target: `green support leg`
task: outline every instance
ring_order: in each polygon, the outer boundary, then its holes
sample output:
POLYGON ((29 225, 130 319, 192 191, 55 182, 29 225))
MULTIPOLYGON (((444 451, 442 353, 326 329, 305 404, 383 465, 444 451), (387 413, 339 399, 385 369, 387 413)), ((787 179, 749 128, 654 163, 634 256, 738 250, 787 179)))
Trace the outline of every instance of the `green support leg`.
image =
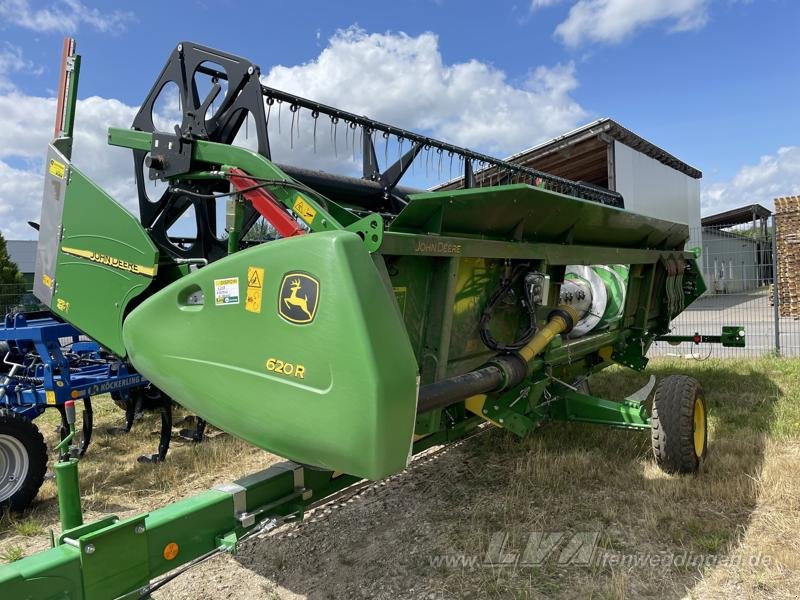
POLYGON ((58 491, 59 511, 62 531, 66 531, 83 525, 78 472, 78 459, 72 458, 55 463, 55 472, 58 491))

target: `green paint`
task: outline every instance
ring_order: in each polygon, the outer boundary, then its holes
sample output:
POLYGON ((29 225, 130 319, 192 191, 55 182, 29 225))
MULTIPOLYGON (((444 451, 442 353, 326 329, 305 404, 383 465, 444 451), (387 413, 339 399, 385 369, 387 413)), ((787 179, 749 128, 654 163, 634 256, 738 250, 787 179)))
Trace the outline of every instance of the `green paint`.
POLYGON ((74 528, 83 524, 80 496, 80 491, 78 475, 78 459, 70 458, 56 462, 54 466, 57 486, 59 491, 58 498, 60 519, 62 531, 74 528))
POLYGON ((559 387, 557 400, 550 403, 548 407, 548 414, 551 419, 591 423, 615 427, 650 430, 650 419, 644 406, 638 402, 628 401, 619 402, 580 393, 558 386, 559 387))
POLYGON ((241 235, 244 218, 244 207, 243 202, 240 198, 236 197, 228 202, 228 210, 231 211, 230 220, 231 224, 228 230, 228 253, 232 254, 238 251, 241 239, 241 235))
POLYGON ((263 448, 298 461, 376 479, 404 468, 411 442, 415 412, 417 365, 390 287, 384 283, 359 235, 342 231, 294 237, 264 244, 230 255, 184 277, 148 298, 126 318, 122 334, 133 365, 159 388, 217 426, 263 448), (246 310, 247 276, 249 266, 265 268, 260 313, 246 310), (215 281, 228 280, 238 291, 238 304, 219 304, 215 295, 215 281), (311 302, 310 277, 318 282, 315 307, 311 302), (203 304, 190 304, 194 293, 203 292, 203 304), (293 300, 289 291, 295 280, 301 284, 293 300))
POLYGON ((62 221, 63 233, 59 247, 55 275, 55 291, 50 309, 56 314, 74 325, 116 354, 124 356, 126 352, 122 340, 122 324, 127 306, 150 285, 153 277, 133 271, 154 270, 158 265, 158 251, 136 218, 91 181, 75 166, 70 165, 62 221))

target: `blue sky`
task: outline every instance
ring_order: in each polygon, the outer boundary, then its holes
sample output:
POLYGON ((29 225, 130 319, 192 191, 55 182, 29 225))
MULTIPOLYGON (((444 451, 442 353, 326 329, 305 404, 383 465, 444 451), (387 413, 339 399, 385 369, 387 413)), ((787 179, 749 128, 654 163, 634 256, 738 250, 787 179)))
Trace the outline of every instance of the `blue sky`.
POLYGON ((770 205, 773 196, 800 192, 800 112, 796 108, 800 85, 796 39, 800 16, 800 3, 790 0, 539 0, 493 3, 451 0, 396 2, 232 2, 138 2, 122 9, 120 3, 67 0, 0 0, 0 214, 5 235, 29 237, 19 223, 38 214, 36 184, 52 116, 50 112, 62 36, 75 34, 83 60, 77 128, 86 134, 76 149, 76 161, 90 163, 89 172, 114 194, 126 195, 128 157, 108 156, 101 137, 108 124, 127 125, 174 45, 185 38, 245 56, 257 63, 270 84, 497 154, 510 154, 601 116, 609 116, 703 171, 703 214, 751 202, 770 205))

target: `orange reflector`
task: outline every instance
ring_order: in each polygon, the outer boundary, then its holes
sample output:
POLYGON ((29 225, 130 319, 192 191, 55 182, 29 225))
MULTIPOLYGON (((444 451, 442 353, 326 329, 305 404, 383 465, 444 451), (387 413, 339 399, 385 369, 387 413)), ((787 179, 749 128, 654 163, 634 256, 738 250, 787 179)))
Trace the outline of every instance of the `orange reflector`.
POLYGON ((76 390, 73 390, 71 393, 71 398, 76 399, 80 397, 82 393, 76 390))
POLYGON ((173 560, 177 556, 179 552, 179 548, 178 544, 174 542, 169 542, 164 548, 163 553, 163 557, 167 560, 173 560))

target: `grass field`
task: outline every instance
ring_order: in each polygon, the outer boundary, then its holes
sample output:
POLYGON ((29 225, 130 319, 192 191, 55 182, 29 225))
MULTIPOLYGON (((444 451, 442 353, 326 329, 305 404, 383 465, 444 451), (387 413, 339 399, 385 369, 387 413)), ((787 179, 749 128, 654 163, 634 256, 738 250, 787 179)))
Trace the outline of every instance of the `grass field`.
MULTIPOLYGON (((417 458, 408 470, 313 512, 306 520, 245 543, 239 555, 219 557, 168 584, 156 598, 574 598, 795 598, 800 590, 800 361, 774 358, 696 362, 660 358, 642 375, 613 367, 591 379, 592 393, 620 398, 637 389, 651 374, 687 373, 701 380, 709 407, 709 455, 698 476, 671 476, 661 473, 652 462, 648 434, 583 425, 550 424, 523 440, 493 427, 458 445, 417 458)), ((142 512, 261 468, 279 459, 224 434, 199 445, 175 443, 165 465, 136 464, 135 456, 153 451, 157 443, 155 418, 139 422, 130 436, 110 437, 104 430, 121 419, 122 415, 107 401, 98 409, 96 442, 80 465, 84 502, 89 519, 110 513, 125 515, 142 512)), ((54 484, 48 481, 29 513, 0 520, 0 556, 9 561, 47 547, 47 528, 58 526, 54 484)), ((39 421, 52 442, 54 421, 39 421)))

